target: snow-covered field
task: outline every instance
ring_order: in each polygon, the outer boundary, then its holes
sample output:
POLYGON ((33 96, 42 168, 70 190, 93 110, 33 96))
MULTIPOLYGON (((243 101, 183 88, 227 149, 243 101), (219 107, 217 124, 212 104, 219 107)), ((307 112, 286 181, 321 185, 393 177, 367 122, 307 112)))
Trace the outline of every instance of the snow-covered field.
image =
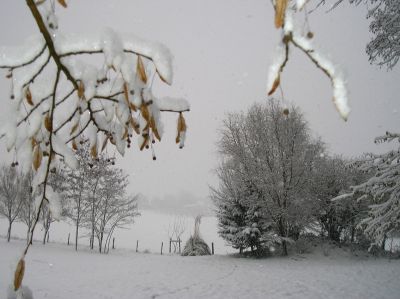
MULTIPOLYGON (((114 234, 116 247, 126 249, 135 249, 137 240, 139 243, 139 251, 147 250, 151 252, 160 252, 161 242, 163 242, 165 247, 169 241, 168 228, 173 225, 174 221, 177 217, 183 221, 185 225, 185 231, 181 238, 185 242, 193 232, 194 226, 194 217, 174 215, 150 210, 140 210, 141 216, 135 218, 135 223, 127 227, 127 229, 117 229, 114 234)), ((235 252, 236 251, 225 245, 224 241, 218 236, 217 229, 217 219, 214 217, 206 216, 202 218, 200 229, 203 238, 211 248, 211 243, 214 243, 215 253, 219 254, 223 254, 235 252)), ((74 244, 75 236, 75 227, 63 221, 58 222, 52 222, 50 230, 50 242, 67 243, 68 235, 70 232, 70 241, 74 244)), ((19 238, 26 238, 26 224, 15 222, 12 228, 12 236, 19 238)), ((79 245, 86 246, 90 243, 88 236, 82 228, 80 234, 79 245)), ((0 236, 6 236, 8 224, 4 218, 0 218, 0 236)), ((43 235, 42 226, 38 224, 34 238, 36 240, 42 240, 43 235)))
MULTIPOLYGON (((30 287, 34 293, 34 298, 70 299, 75 298, 85 299, 104 298, 242 298, 400 298, 400 260, 395 260, 355 257, 341 249, 331 250, 327 257, 317 247, 315 253, 307 255, 296 255, 286 258, 277 257, 262 259, 239 258, 226 255, 218 255, 203 257, 184 257, 173 255, 167 255, 136 253, 131 250, 118 249, 105 256, 85 249, 78 252, 63 244, 51 243, 44 246, 38 243, 33 245, 27 257, 24 283, 30 287)), ((0 298, 4 298, 13 273, 14 266, 25 242, 14 240, 9 243, 0 238, 0 298)))

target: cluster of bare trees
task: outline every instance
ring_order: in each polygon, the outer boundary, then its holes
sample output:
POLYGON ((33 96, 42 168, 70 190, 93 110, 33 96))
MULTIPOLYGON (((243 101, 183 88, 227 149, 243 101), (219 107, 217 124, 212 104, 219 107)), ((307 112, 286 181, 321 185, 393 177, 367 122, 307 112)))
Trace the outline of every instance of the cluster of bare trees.
POLYGON ((95 159, 90 158, 90 149, 88 145, 83 145, 77 152, 80 166, 75 170, 66 167, 58 170, 55 180, 59 182, 58 187, 65 198, 65 216, 72 221, 75 227, 75 248, 77 251, 79 241, 80 229, 84 228, 85 232, 88 232, 90 241, 90 248, 94 249, 96 239, 99 252, 107 252, 115 229, 134 222, 134 217, 139 215, 137 208, 137 197, 127 195, 126 190, 129 182, 128 176, 124 174, 122 170, 114 166, 114 159, 109 158, 104 155, 100 155, 95 159))
MULTIPOLYGON (((74 171, 66 167, 55 169, 49 184, 61 195, 59 215, 55 215, 54 209, 50 209, 49 204, 42 205, 39 216, 43 226, 43 243, 47 242, 51 224, 61 216, 71 220, 75 227, 75 248, 77 251, 78 247, 80 229, 85 229, 85 235, 89 234, 91 250, 93 249, 97 240, 99 252, 107 252, 115 229, 134 222, 134 217, 139 215, 137 208, 137 197, 127 195, 128 178, 121 169, 114 166, 114 160, 102 155, 95 159, 90 158, 89 146, 83 145, 77 152, 80 166, 74 171)), ((9 224, 7 232, 7 239, 10 240, 12 224, 16 221, 21 221, 27 225, 27 241, 29 242, 29 232, 36 216, 37 202, 31 186, 32 178, 31 172, 25 175, 18 171, 18 167, 9 167, 3 166, 0 172, 0 215, 7 218, 9 224)))
POLYGON ((28 209, 22 213, 22 210, 25 210, 25 203, 24 199, 27 193, 24 187, 26 186, 27 177, 17 171, 15 168, 11 167, 2 166, 0 170, 0 216, 4 217, 8 220, 7 239, 10 242, 12 227, 13 223, 21 217, 24 219, 27 219, 28 226, 30 222, 30 205, 27 205, 28 209), (25 214, 27 214, 25 218, 25 214))

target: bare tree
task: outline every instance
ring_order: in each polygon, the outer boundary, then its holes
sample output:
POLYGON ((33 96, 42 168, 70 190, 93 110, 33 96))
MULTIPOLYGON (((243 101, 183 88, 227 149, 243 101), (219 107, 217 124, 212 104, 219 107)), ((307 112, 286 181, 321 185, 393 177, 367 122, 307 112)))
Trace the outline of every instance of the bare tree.
POLYGON ((22 195, 21 199, 23 200, 21 211, 19 214, 18 219, 23 222, 27 225, 27 242, 29 242, 29 234, 36 215, 35 210, 35 197, 31 190, 33 190, 32 186, 32 182, 33 176, 32 172, 28 172, 24 177, 24 181, 21 188, 22 195))
POLYGON ((98 242, 99 248, 99 252, 106 252, 108 248, 113 234, 116 228, 121 228, 128 224, 133 223, 134 217, 140 215, 137 210, 137 197, 130 197, 126 195, 126 188, 128 184, 128 177, 124 175, 122 170, 111 166, 105 168, 99 180, 96 202, 97 202, 94 225, 94 229, 98 242))
POLYGON ((9 243, 11 236, 12 225, 19 215, 23 206, 23 202, 22 198, 23 194, 21 191, 23 184, 24 176, 16 170, 15 167, 10 167, 2 166, 0 172, 0 215, 8 219, 7 240, 9 243))
POLYGON ((79 162, 79 167, 75 170, 66 167, 62 167, 58 174, 64 178, 63 193, 67 202, 66 205, 66 216, 73 221, 75 228, 75 250, 78 250, 79 230, 82 224, 82 218, 85 212, 88 191, 87 179, 89 175, 89 164, 91 160, 89 152, 88 146, 83 146, 77 150, 77 158, 79 162))
MULTIPOLYGON (((187 226, 187 221, 186 217, 182 216, 175 216, 172 222, 169 223, 167 231, 168 237, 170 240, 178 241, 182 240, 182 236, 186 230, 187 226)), ((178 250, 178 246, 177 242, 173 242, 174 250, 175 254, 178 250)))

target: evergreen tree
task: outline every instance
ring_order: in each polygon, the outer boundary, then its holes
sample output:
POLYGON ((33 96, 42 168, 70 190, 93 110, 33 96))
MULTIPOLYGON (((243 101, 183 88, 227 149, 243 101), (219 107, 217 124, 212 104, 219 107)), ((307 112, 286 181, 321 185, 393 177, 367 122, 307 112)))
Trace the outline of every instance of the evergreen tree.
MULTIPOLYGON (((372 198, 373 203, 369 208, 368 216, 361 221, 360 226, 363 227, 365 234, 371 238, 375 244, 379 244, 384 247, 384 243, 388 235, 393 234, 400 231, 400 147, 396 150, 392 150, 386 153, 380 155, 370 154, 366 154, 363 160, 356 163, 360 170, 369 173, 375 174, 365 182, 353 187, 352 195, 356 195, 359 201, 372 198)), ((400 134, 386 132, 386 134, 375 139, 376 143, 396 141, 400 141, 400 134)))

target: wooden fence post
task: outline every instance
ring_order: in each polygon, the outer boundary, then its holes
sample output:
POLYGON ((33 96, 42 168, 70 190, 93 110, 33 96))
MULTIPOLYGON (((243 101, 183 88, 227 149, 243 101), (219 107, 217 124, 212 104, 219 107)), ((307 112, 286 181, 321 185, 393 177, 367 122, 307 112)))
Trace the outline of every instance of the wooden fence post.
POLYGON ((181 240, 182 239, 178 238, 179 250, 180 255, 181 253, 181 240))
POLYGON ((136 252, 138 252, 138 247, 139 241, 137 239, 136 248, 136 252))
POLYGON ((115 249, 115 237, 113 237, 112 249, 115 249))
POLYGON ((161 244, 161 256, 163 253, 163 241, 161 244))
POLYGON ((212 241, 212 255, 214 255, 214 243, 212 241))
POLYGON ((171 248, 172 240, 170 237, 169 246, 169 253, 171 253, 171 248))
POLYGON ((70 232, 68 235, 68 239, 67 244, 69 247, 70 243, 70 232))

